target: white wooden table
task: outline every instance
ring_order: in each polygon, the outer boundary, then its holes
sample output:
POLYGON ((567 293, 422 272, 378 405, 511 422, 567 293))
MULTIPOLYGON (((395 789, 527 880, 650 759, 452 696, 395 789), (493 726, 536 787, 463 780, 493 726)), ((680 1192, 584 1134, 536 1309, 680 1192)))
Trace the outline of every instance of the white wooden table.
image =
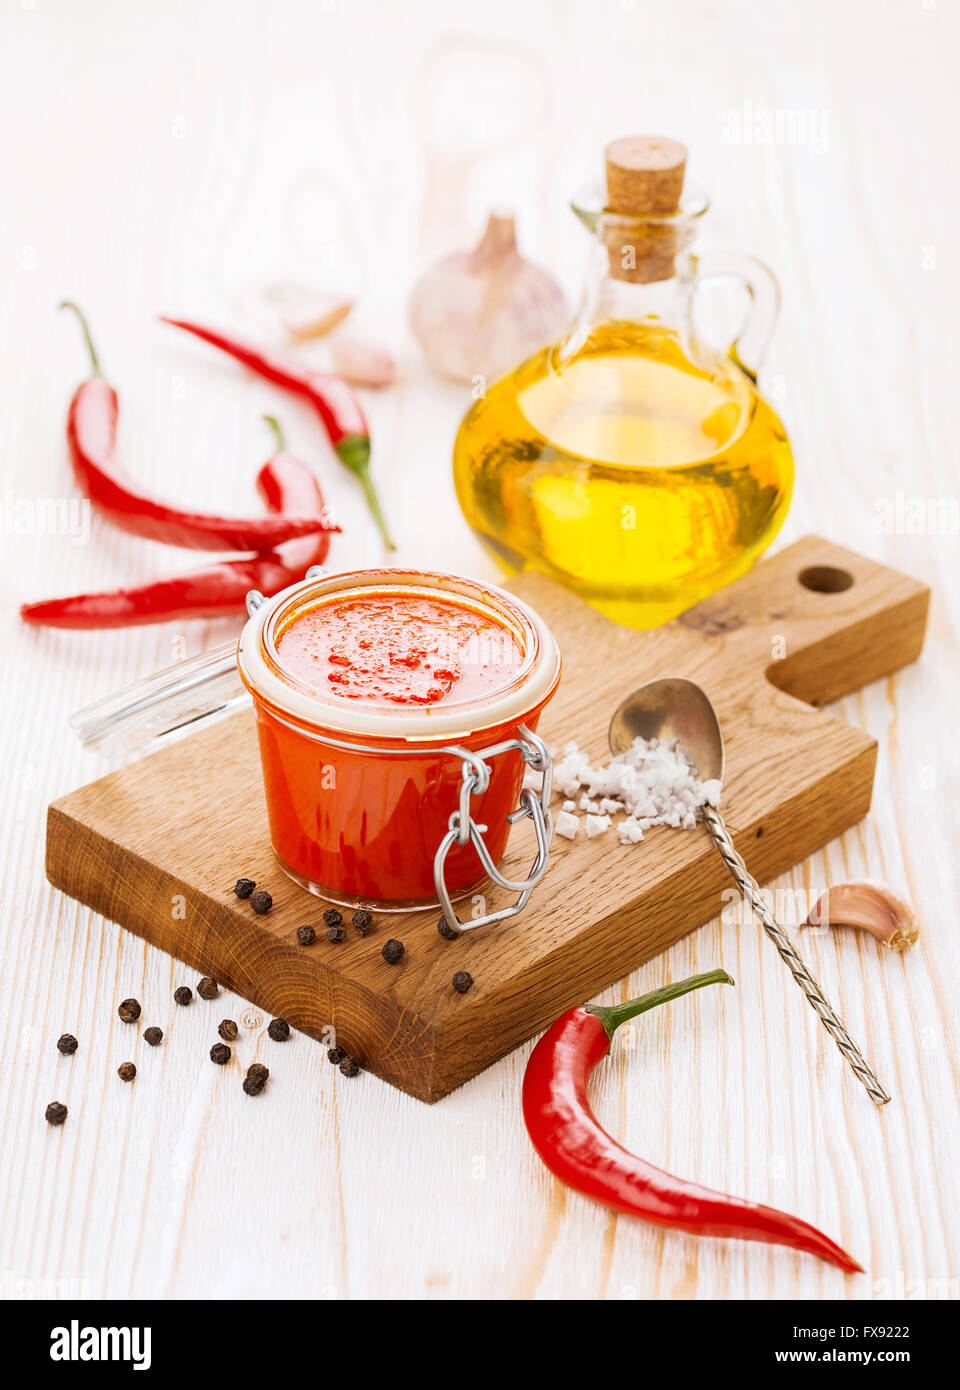
POLYGON ((379 4, 340 0, 294 4, 8 0, 0 17, 3 197, 0 238, 3 678, 0 990, 0 1294, 171 1297, 957 1297, 960 1272, 960 1130, 956 1095, 960 748, 955 729, 960 609, 957 557, 955 180, 957 7, 948 0, 760 6, 752 3, 379 4), (765 379, 792 432, 799 481, 784 540, 814 529, 927 580, 935 590, 926 655, 918 666, 843 702, 837 712, 880 740, 874 809, 868 820, 774 886, 804 892, 846 876, 887 876, 904 882, 925 923, 921 946, 901 960, 854 933, 812 938, 807 948, 822 981, 896 1097, 875 1114, 764 940, 735 921, 710 924, 610 992, 620 998, 722 962, 739 983, 648 1019, 600 1074, 595 1106, 624 1143, 671 1170, 805 1215, 857 1253, 870 1272, 857 1280, 781 1249, 669 1236, 596 1207, 552 1181, 531 1150, 519 1114, 525 1047, 431 1109, 366 1076, 347 1082, 303 1036, 277 1050, 268 1093, 256 1102, 240 1093, 238 1071, 210 1065, 211 1010, 241 1021, 240 1060, 250 1060, 267 1020, 238 998, 178 1011, 170 996, 190 972, 47 887, 42 866, 46 803, 102 770, 67 731, 67 716, 87 700, 228 637, 237 624, 193 622, 101 635, 24 632, 16 612, 23 599, 132 582, 192 561, 92 522, 89 536, 20 534, 41 499, 72 497, 63 433, 66 404, 86 365, 75 324, 54 311, 64 295, 83 302, 122 400, 121 453, 135 476, 196 505, 254 505, 254 472, 270 451, 261 413, 280 413, 296 450, 314 461, 345 526, 330 560, 356 566, 380 555, 359 494, 332 458, 309 412, 154 323, 162 310, 251 327, 248 287, 276 278, 360 280, 359 323, 391 344, 403 365, 403 384, 370 400, 378 478, 406 559, 493 575, 455 506, 448 462, 465 393, 431 379, 405 329, 404 300, 415 272, 439 251, 469 242, 494 202, 517 208, 523 242, 576 293, 585 247, 565 199, 598 165, 606 138, 652 126, 689 143, 692 174, 713 193, 709 241, 753 250, 777 268, 786 304, 765 379), (135 1044, 114 1010, 131 993, 167 1034, 161 1050, 135 1044), (53 1044, 64 1029, 80 1038, 77 1056, 61 1060, 53 1044), (52 1098, 71 1107, 62 1130, 43 1123, 52 1098), (128 1087, 115 1074, 133 1047, 140 1076, 128 1087))

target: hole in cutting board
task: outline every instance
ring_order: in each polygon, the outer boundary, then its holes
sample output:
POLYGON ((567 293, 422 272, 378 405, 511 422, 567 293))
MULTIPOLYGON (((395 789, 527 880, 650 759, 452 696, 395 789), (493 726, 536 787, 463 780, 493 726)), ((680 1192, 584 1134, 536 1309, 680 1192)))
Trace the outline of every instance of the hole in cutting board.
POLYGON ((820 593, 835 593, 845 591, 854 585, 853 576, 846 570, 830 566, 810 566, 801 571, 798 576, 800 583, 809 590, 820 593))

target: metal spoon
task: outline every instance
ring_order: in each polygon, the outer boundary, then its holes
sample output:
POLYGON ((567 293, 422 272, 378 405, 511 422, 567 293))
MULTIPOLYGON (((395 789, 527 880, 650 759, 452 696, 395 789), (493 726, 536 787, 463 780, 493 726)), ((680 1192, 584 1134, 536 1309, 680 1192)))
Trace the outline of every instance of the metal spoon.
MULTIPOLYGON (((687 750, 702 780, 722 780, 724 769, 723 739, 716 713, 707 695, 695 682, 681 678, 670 678, 645 684, 626 698, 613 715, 608 732, 609 745, 614 755, 629 750, 635 737, 676 739, 687 750)), ((718 806, 703 806, 703 820, 727 868, 819 1018, 875 1104, 883 1105, 891 1100, 764 901, 758 885, 735 847, 718 806)))

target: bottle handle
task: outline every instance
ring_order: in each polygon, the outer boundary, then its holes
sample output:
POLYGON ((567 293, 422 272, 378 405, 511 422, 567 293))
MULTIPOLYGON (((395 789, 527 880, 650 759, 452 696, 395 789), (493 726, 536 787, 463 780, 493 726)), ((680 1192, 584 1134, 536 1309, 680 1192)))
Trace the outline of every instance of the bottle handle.
POLYGON ((777 320, 780 304, 780 288, 774 273, 765 263, 746 253, 720 251, 706 253, 695 258, 694 294, 709 281, 734 280, 744 286, 750 298, 750 307, 744 322, 728 348, 728 357, 755 382, 764 355, 777 320))

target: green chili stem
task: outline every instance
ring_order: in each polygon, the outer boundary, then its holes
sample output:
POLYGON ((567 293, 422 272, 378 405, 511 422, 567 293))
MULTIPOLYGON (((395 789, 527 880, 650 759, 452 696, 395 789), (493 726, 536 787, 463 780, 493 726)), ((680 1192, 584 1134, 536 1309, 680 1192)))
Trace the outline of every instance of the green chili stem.
POLYGON ((392 551, 396 548, 387 527, 386 521, 382 511, 377 492, 368 468, 364 466, 356 472, 370 509, 387 549, 392 551))
POLYGON ((364 492, 368 505, 388 550, 394 550, 395 546, 389 532, 376 489, 369 471, 370 442, 366 436, 354 434, 344 437, 336 447, 336 451, 341 461, 357 478, 364 492))
POLYGON ((90 356, 93 369, 93 375, 97 377, 102 375, 98 356, 92 338, 87 320, 83 312, 75 302, 65 300, 59 305, 59 309, 70 309, 79 319, 90 356))
POLYGON ((286 443, 283 430, 278 420, 273 415, 264 415, 263 418, 275 435, 278 453, 286 450, 286 443))
POLYGON ((595 1014, 600 1019, 610 1039, 621 1024, 663 1003, 677 998, 693 990, 715 983, 736 983, 726 971, 718 969, 713 971, 688 978, 662 987, 631 1001, 612 1006, 587 1006, 587 1011, 595 1014))

